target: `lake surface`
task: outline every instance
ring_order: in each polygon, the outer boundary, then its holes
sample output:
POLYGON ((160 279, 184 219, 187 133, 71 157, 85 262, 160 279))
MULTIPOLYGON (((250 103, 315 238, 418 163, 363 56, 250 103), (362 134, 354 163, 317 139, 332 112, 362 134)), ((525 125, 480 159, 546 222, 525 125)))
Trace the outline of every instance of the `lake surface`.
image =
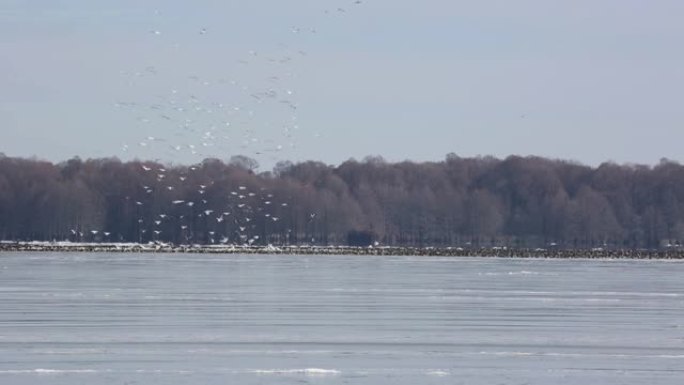
POLYGON ((680 384, 684 375, 684 262, 647 261, 527 260, 408 257, 184 255, 118 254, 0 253, 0 384, 508 384, 680 384))

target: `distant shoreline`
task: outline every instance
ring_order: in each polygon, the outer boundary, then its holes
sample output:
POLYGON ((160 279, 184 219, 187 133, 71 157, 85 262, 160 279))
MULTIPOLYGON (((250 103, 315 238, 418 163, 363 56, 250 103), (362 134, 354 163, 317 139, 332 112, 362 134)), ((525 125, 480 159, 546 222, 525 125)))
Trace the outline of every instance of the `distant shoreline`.
POLYGON ((423 256, 466 257, 495 257, 499 258, 538 259, 653 259, 684 260, 684 250, 677 249, 665 250, 603 249, 540 249, 495 247, 489 248, 433 247, 403 247, 391 246, 369 247, 331 246, 271 246, 209 245, 176 245, 160 243, 141 244, 133 243, 83 243, 61 242, 24 242, 2 241, 0 245, 0 252, 79 252, 144 253, 250 254, 261 255, 356 255, 379 256, 423 256))

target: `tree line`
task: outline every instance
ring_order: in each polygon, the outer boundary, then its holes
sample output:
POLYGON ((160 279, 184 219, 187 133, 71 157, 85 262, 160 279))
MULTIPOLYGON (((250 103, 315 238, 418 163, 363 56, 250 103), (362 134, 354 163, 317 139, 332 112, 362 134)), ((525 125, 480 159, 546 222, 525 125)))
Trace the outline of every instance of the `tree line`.
POLYGON ((194 165, 169 165, 148 161, 123 162, 117 159, 72 159, 57 164, 41 160, 0 156, 0 238, 6 240, 56 240, 118 242, 140 242, 266 244, 366 245, 487 247, 491 246, 581 248, 653 248, 678 246, 684 239, 684 166, 665 159, 655 166, 606 164, 592 167, 569 161, 532 157, 511 156, 503 160, 492 157, 463 158, 451 153, 441 162, 386 162, 380 157, 368 157, 361 161, 349 160, 337 166, 311 161, 297 163, 279 162, 272 171, 258 172, 255 160, 239 155, 228 161, 209 159, 194 165))

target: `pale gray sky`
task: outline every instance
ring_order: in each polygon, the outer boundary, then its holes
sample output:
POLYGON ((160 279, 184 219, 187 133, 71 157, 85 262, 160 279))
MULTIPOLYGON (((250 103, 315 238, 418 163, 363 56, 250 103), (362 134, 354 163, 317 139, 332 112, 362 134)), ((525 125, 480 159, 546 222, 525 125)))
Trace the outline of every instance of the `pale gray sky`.
POLYGON ((84 157, 156 158, 177 162, 193 162, 209 156, 225 159, 238 153, 257 158, 267 169, 278 160, 318 160, 335 164, 354 156, 381 155, 390 160, 440 160, 451 151, 463 156, 531 154, 597 164, 605 160, 653 164, 663 157, 684 161, 684 109, 681 104, 684 87, 684 2, 677 0, 472 0, 362 0, 361 5, 352 0, 149 1, 135 0, 5 0, 0 3, 0 152, 13 156, 31 156, 58 161, 77 155, 84 157))

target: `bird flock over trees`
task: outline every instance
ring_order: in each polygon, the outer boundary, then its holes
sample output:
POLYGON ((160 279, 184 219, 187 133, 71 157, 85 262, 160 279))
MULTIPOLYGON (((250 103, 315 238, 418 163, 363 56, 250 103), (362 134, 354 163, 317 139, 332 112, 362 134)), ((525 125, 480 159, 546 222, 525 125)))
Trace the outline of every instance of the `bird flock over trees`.
MULTIPOLYGON (((131 203, 137 213, 138 241, 164 239, 164 233, 170 231, 167 223, 174 223, 173 233, 181 232, 180 240, 191 242, 252 244, 263 241, 264 233, 257 231, 257 223, 263 223, 263 219, 275 225, 292 203, 287 196, 279 195, 263 187, 257 188, 240 185, 225 185, 196 173, 204 159, 220 159, 230 155, 230 164, 255 172, 260 158, 276 162, 297 149, 298 137, 309 134, 301 129, 299 115, 300 104, 296 85, 298 64, 310 54, 301 46, 307 36, 320 35, 319 20, 312 20, 310 25, 293 25, 279 35, 278 50, 265 51, 256 47, 236 56, 235 63, 238 67, 234 74, 227 73, 220 76, 198 72, 188 73, 180 77, 164 74, 177 72, 172 63, 149 63, 137 70, 121 70, 121 79, 137 99, 117 101, 114 106, 131 119, 142 135, 137 141, 120 145, 123 156, 146 160, 158 158, 194 160, 198 165, 172 168, 157 161, 140 161, 141 179, 138 189, 144 198, 131 203), (209 229, 203 239, 197 239, 193 230, 199 222, 210 222, 225 230, 209 229), (144 94, 151 84, 160 84, 165 91, 154 95, 144 94), (161 205, 159 200, 165 200, 171 205, 161 205)), ((158 9, 151 12, 149 34, 155 45, 180 49, 181 45, 169 38, 162 27, 165 10, 158 9)), ((340 2, 320 11, 321 17, 347 17, 351 10, 364 4, 361 0, 340 2)), ((203 26, 187 38, 201 46, 202 40, 211 37, 220 39, 210 26, 203 26)), ((203 68, 202 61, 212 60, 211 54, 193 59, 196 68, 203 68)), ((90 230, 92 237, 109 238, 103 230, 90 230)), ((85 237, 81 229, 72 229, 72 235, 79 238, 85 237)), ((309 213, 309 220, 314 221, 317 213, 309 213)))

